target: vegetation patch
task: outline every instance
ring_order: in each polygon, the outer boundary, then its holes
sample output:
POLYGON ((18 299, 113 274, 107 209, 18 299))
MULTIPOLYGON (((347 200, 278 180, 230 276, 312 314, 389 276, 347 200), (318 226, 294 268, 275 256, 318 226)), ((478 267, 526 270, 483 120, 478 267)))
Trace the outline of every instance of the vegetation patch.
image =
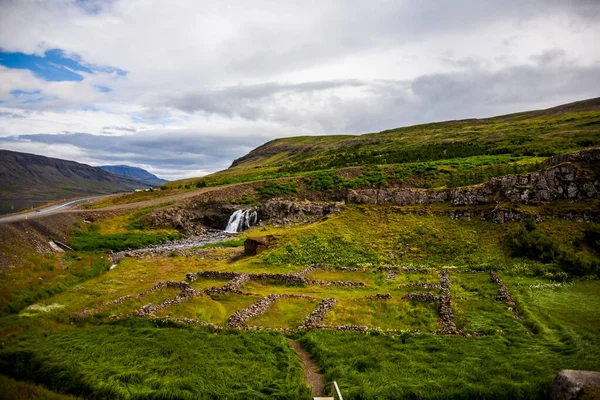
POLYGON ((115 234, 100 234, 98 225, 92 224, 85 230, 77 230, 73 232, 72 238, 68 242, 70 247, 77 251, 93 251, 110 250, 116 252, 141 248, 181 238, 181 235, 176 233, 139 233, 135 232, 115 234))
MULTIPOLYGON (((558 242, 541 230, 537 228, 536 224, 532 219, 523 224, 513 233, 508 236, 508 242, 513 256, 524 257, 557 266, 554 268, 564 271, 564 276, 571 275, 580 276, 600 274, 600 261, 596 254, 591 254, 583 250, 580 241, 576 241, 572 243, 573 247, 568 247, 563 243, 558 242)), ((600 229, 598 225, 592 225, 585 230, 585 238, 589 241, 589 245, 595 250, 598 245, 598 238, 600 235, 600 229)))
POLYGON ((348 240, 341 236, 324 237, 314 236, 304 236, 299 239, 297 243, 289 243, 278 249, 270 253, 265 257, 265 261, 274 264, 284 264, 307 265, 318 263, 328 265, 344 265, 352 267, 378 265, 381 259, 375 252, 369 250, 366 246, 362 246, 348 240))
POLYGON ((216 335, 196 330, 169 328, 156 329, 144 323, 133 327, 115 326, 88 327, 84 329, 73 329, 63 334, 56 334, 33 341, 23 341, 16 349, 0 351, 0 371, 15 378, 36 381, 57 390, 88 398, 114 398, 129 399, 158 398, 185 399, 210 398, 244 399, 253 398, 309 399, 310 392, 304 383, 300 364, 285 338, 278 334, 226 334, 216 335))
POLYGON ((255 188, 256 192, 260 197, 265 198, 277 197, 280 196, 294 194, 298 192, 298 185, 296 181, 292 180, 287 180, 287 181, 280 183, 273 181, 269 182, 263 186, 258 186, 255 188))

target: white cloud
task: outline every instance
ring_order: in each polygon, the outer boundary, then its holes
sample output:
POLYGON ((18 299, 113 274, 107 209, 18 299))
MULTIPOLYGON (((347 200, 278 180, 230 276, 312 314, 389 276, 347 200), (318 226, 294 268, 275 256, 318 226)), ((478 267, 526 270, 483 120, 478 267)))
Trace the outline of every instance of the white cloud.
MULTIPOLYGON (((222 158, 176 165, 176 160, 165 162, 128 150, 118 154, 101 148, 87 149, 82 143, 42 147, 51 155, 96 163, 134 163, 171 178, 224 168, 241 152, 272 138, 301 134, 360 133, 431 120, 483 116, 553 105, 596 95, 592 81, 600 65, 599 24, 600 3, 594 0, 498 0, 494 1, 456 0, 451 2, 380 0, 302 2, 292 1, 174 1, 122 0, 77 2, 70 0, 48 2, 8 0, 0 3, 0 49, 42 55, 46 49, 58 48, 88 64, 111 66, 128 72, 125 77, 109 72, 82 73, 82 82, 46 82, 26 70, 0 69, 0 136, 78 132, 93 134, 134 136, 139 144, 144 136, 169 142, 170 154, 187 152, 189 141, 206 142, 215 147, 232 147, 232 152, 214 151, 222 158), (37 91, 47 99, 33 104, 19 104, 10 92, 14 90, 37 91), (97 85, 111 88, 111 92, 98 92, 97 85), (233 146, 243 140, 245 146, 233 146)), ((0 143, 4 147, 30 148, 9 138, 0 143)))

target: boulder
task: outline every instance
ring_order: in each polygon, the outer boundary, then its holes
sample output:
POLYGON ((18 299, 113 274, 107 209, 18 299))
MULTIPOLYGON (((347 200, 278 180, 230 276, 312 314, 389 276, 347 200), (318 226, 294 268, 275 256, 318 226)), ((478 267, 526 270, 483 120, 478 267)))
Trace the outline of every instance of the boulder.
POLYGON ((598 399, 600 394, 600 372, 572 370, 562 370, 556 377, 552 387, 552 400, 567 400, 585 398, 598 399))
POLYGON ((248 237, 244 244, 244 256, 251 256, 256 255, 260 253, 266 249, 270 244, 274 236, 269 235, 267 236, 262 236, 248 237))

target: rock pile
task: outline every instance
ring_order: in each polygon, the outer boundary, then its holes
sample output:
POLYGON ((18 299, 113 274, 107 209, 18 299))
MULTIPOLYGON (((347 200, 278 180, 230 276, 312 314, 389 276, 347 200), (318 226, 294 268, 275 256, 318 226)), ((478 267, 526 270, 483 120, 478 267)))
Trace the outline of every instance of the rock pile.
POLYGON ((522 318, 518 311, 516 304, 504 282, 498 276, 496 271, 490 271, 491 278, 492 282, 496 283, 499 287, 500 294, 496 297, 497 300, 502 301, 509 305, 511 311, 517 319, 522 319, 522 318))
POLYGON ((311 284, 312 280, 296 274, 281 274, 277 273, 273 274, 265 273, 261 273, 259 274, 250 274, 250 279, 255 280, 264 281, 264 280, 284 283, 299 284, 311 284))
POLYGON ((315 310, 305 318, 303 322, 299 327, 299 329, 317 328, 322 326, 326 313, 330 311, 337 302, 335 298, 331 297, 325 299, 320 302, 315 310))
POLYGON ((220 260, 226 260, 243 253, 239 248, 223 248, 216 251, 216 249, 192 247, 193 248, 175 248, 166 246, 164 247, 147 248, 135 250, 130 250, 109 254, 113 264, 118 264, 123 258, 132 257, 144 259, 153 258, 162 258, 171 257, 175 251, 178 256, 191 257, 196 257, 201 259, 220 260))
POLYGON ((356 325, 347 325, 341 324, 343 325, 327 326, 322 326, 322 328, 326 329, 330 329, 340 331, 353 331, 357 332, 366 333, 369 329, 370 328, 366 326, 356 325))
POLYGON ((299 276, 303 276, 311 272, 321 269, 321 264, 314 264, 292 274, 292 275, 299 276))

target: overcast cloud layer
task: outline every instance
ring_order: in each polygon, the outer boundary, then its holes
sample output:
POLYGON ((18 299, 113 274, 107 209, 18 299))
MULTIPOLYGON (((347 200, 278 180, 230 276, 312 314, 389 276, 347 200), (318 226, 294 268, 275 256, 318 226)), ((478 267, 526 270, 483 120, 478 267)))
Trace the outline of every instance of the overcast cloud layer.
POLYGON ((272 138, 299 135, 365 133, 423 122, 487 116, 539 108, 600 96, 600 3, 596 0, 470 0, 236 1, 58 0, 54 1, 0 0, 0 148, 34 153, 92 164, 127 164, 141 167, 167 179, 196 176, 228 167, 233 160, 272 138))

